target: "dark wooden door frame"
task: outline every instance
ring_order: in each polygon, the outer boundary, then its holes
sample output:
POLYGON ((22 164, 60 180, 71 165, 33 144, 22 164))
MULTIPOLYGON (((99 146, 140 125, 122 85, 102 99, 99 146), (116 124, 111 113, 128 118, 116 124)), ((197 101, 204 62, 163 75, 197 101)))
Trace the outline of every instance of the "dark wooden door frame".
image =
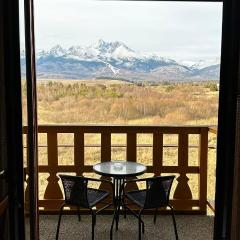
POLYGON ((1 160, 4 164, 4 180, 7 186, 7 193, 8 198, 6 207, 8 208, 8 216, 10 217, 5 220, 9 228, 7 239, 16 240, 21 240, 25 238, 24 219, 24 190, 23 167, 22 131, 22 113, 21 90, 20 52, 19 39, 19 9, 18 0, 0 1, 0 19, 1 23, 0 36, 1 40, 0 53, 0 81, 1 95, 1 102, 0 106, 1 122, 1 156, 1 160))
POLYGON ((228 239, 235 240, 239 239, 239 230, 233 227, 239 225, 240 221, 239 214, 231 214, 239 208, 239 200, 236 199, 236 193, 233 189, 239 189, 240 171, 234 171, 239 165, 239 152, 240 148, 239 141, 239 117, 240 111, 238 101, 239 103, 239 95, 240 80, 239 76, 240 70, 239 60, 240 56, 240 4, 239 0, 224 0, 223 5, 223 17, 222 40, 222 53, 221 62, 220 85, 219 107, 218 126, 217 168, 216 171, 216 205, 214 239, 218 240, 223 239, 228 239))
MULTIPOLYGON (((6 112, 5 95, 5 85, 3 80, 4 78, 4 67, 2 63, 4 62, 4 58, 3 55, 0 55, 0 239, 7 239, 9 236, 9 231, 7 231, 6 226, 9 221, 8 216, 7 218, 8 206, 8 184, 6 180, 7 159, 6 154, 6 118, 4 113, 6 112)), ((3 22, 4 20, 2 11, 2 2, 0 2, 0 52, 2 52, 4 47, 4 41, 2 35, 3 37, 3 26, 4 26, 3 22)))
POLYGON ((30 239, 39 240, 39 228, 38 189, 38 134, 37 111, 37 101, 36 78, 35 48, 34 15, 34 5, 33 0, 24 0, 25 39, 26 61, 26 73, 27 95, 27 103, 28 123, 27 121, 28 129, 27 139, 28 159, 28 175, 29 191, 30 231, 30 239))

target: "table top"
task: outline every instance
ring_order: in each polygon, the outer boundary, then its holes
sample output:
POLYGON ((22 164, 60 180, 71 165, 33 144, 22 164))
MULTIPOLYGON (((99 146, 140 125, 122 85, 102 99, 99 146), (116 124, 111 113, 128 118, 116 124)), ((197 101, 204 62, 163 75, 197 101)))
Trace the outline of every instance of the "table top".
POLYGON ((103 162, 95 165, 93 166, 93 170, 97 173, 104 176, 117 177, 115 178, 120 177, 118 178, 126 177, 137 176, 143 174, 146 170, 147 169, 145 165, 139 163, 126 161, 120 160, 115 160, 113 161, 103 162))

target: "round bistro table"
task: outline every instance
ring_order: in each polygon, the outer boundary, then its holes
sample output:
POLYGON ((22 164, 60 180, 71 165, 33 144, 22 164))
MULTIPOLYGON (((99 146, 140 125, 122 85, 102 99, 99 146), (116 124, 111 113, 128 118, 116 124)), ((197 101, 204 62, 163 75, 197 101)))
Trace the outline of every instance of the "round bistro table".
MULTIPOLYGON (((113 178, 114 192, 114 197, 115 203, 114 201, 115 211, 114 217, 116 220, 116 229, 118 229, 118 224, 121 205, 122 205, 121 186, 126 178, 131 177, 135 177, 140 175, 146 172, 146 166, 142 164, 134 162, 119 160, 115 160, 113 161, 109 161, 100 163, 93 166, 93 168, 94 172, 100 175, 113 178)), ((112 225, 111 230, 112 232, 112 229, 113 225, 112 225)))

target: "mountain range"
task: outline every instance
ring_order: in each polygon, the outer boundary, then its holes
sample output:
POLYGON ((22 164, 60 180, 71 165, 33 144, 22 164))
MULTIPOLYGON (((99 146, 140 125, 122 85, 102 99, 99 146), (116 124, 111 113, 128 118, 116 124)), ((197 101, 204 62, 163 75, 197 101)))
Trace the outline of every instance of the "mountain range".
MULTIPOLYGON (((124 79, 130 81, 151 81, 149 82, 179 81, 218 80, 220 68, 219 59, 210 60, 206 61, 202 60, 196 62, 182 61, 178 62, 172 59, 162 57, 157 54, 147 54, 139 53, 130 48, 123 43, 118 41, 112 42, 107 42, 100 39, 95 43, 86 47, 78 46, 73 46, 67 49, 57 45, 49 50, 42 50, 36 53, 37 73, 38 78, 65 79, 86 79, 107 78, 124 79)), ((25 53, 21 52, 21 58, 22 72, 25 76, 25 53)))

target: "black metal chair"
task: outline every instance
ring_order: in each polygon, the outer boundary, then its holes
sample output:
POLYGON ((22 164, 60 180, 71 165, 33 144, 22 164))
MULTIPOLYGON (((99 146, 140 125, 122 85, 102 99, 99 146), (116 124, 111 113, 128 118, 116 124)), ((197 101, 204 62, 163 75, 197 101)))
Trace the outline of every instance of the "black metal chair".
POLYGON ((111 194, 108 191, 100 189, 88 188, 88 181, 95 182, 104 182, 110 184, 112 188, 112 195, 114 192, 113 184, 111 181, 99 179, 88 178, 80 176, 59 175, 63 184, 65 200, 63 204, 60 209, 59 217, 56 236, 56 240, 58 240, 59 232, 63 209, 66 205, 73 206, 77 207, 78 211, 78 217, 79 221, 81 220, 79 208, 86 208, 90 210, 92 215, 92 239, 94 239, 94 230, 96 223, 96 215, 105 209, 111 206, 113 202, 109 203, 102 202, 111 194), (93 207, 100 202, 106 204, 104 207, 96 211, 93 210, 93 207))
POLYGON ((141 217, 142 214, 145 209, 155 209, 154 218, 154 225, 156 222, 158 208, 165 207, 170 207, 171 211, 175 234, 176 240, 178 240, 178 236, 176 222, 173 208, 169 202, 169 197, 173 180, 174 180, 175 176, 158 176, 158 177, 139 179, 129 180, 124 182, 121 187, 121 191, 123 191, 123 197, 129 200, 133 203, 137 205, 140 209, 139 213, 137 214, 131 209, 127 206, 129 205, 125 203, 125 199, 123 199, 123 204, 125 209, 129 210, 134 216, 138 218, 139 226, 139 240, 141 240, 141 234, 144 233, 144 223, 141 217), (144 180, 146 183, 146 189, 142 190, 131 191, 124 193, 125 184, 130 183, 143 182, 144 180))

